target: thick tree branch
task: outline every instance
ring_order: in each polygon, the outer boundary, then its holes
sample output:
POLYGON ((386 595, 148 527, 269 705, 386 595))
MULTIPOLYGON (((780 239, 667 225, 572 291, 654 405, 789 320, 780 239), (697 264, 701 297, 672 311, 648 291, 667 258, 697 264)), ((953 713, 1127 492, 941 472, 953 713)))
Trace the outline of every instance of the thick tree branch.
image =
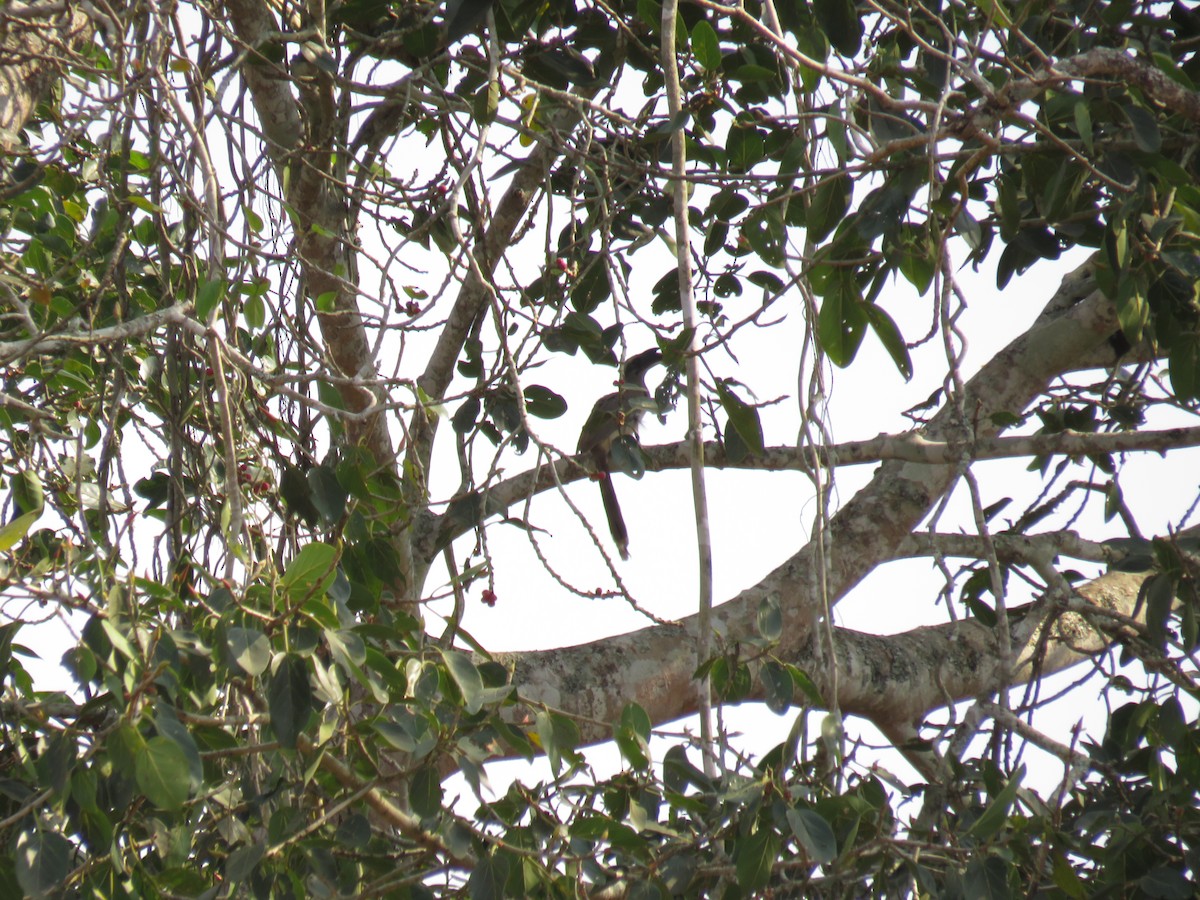
MULTIPOLYGON (((1059 672, 1106 649, 1114 641, 1115 617, 1132 617, 1138 602, 1139 589, 1150 573, 1111 572, 1079 587, 1077 600, 1064 612, 1041 601, 1009 611, 1013 645, 1017 659, 1013 674, 1005 679, 994 631, 974 619, 915 629, 903 634, 883 636, 837 629, 838 701, 845 712, 861 715, 884 728, 919 723, 927 714, 952 702, 989 694, 1005 682, 1011 684, 1059 672)), ((813 654, 805 651, 792 660, 807 669, 820 689, 824 689, 821 667, 805 665, 813 654)))
MULTIPOLYGON (((615 721, 624 702, 635 698, 656 722, 669 721, 696 711, 691 681, 696 622, 692 616, 675 626, 657 626, 575 647, 503 656, 524 698, 556 706, 598 722, 615 721)), ((1118 328, 1112 304, 1097 292, 1040 321, 1000 352, 968 382, 962 404, 947 403, 923 432, 930 439, 957 442, 967 454, 971 441, 996 435, 993 415, 1002 412, 1018 414, 1043 391, 1050 379, 1073 368, 1076 359, 1104 343, 1118 328), (972 422, 955 422, 955 408, 973 411, 972 422)), ((891 460, 878 467, 874 480, 833 517, 828 583, 831 597, 841 598, 881 560, 893 558, 931 507, 954 483, 954 466, 891 460)), ((787 658, 804 656, 821 606, 808 592, 815 550, 807 545, 753 586, 713 612, 716 634, 730 640, 753 632, 760 602, 773 597, 785 611, 785 634, 778 651, 787 658)), ((595 741, 606 736, 599 728, 590 737, 595 741)), ((1069 275, 1063 289, 1073 284, 1069 275)))
POLYGON ((12 3, 0 8, 0 24, 5 32, 0 44, 0 146, 10 152, 19 142, 18 134, 75 49, 92 39, 93 23, 87 9, 92 4, 12 3))
MULTIPOLYGON (((916 431, 808 449, 786 446, 769 447, 760 455, 730 460, 721 442, 705 442, 705 464, 706 468, 771 472, 784 471, 809 472, 814 456, 820 466, 849 466, 893 461, 952 466, 964 457, 963 445, 930 439, 916 431)), ((1148 431, 1088 433, 1069 430, 1050 434, 978 437, 965 450, 967 458, 977 461, 1034 456, 1085 456, 1089 454, 1148 452, 1164 454, 1168 451, 1200 446, 1200 425, 1148 431)), ((413 549, 428 559, 442 547, 492 515, 500 515, 529 497, 589 477, 583 462, 574 457, 563 457, 548 465, 522 473, 455 500, 448 511, 432 522, 425 541, 413 549)), ((687 441, 642 447, 647 471, 654 472, 689 468, 690 455, 687 441)))

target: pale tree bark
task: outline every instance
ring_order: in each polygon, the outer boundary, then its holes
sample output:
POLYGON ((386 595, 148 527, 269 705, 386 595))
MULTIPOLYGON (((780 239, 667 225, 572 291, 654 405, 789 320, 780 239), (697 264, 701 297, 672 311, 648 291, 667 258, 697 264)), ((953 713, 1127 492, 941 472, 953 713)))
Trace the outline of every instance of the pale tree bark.
MULTIPOLYGON (((1112 305, 1090 286, 1087 265, 1066 278, 1046 309, 1062 311, 1042 317, 1024 334, 1013 341, 968 382, 966 408, 976 411, 974 431, 955 422, 955 405, 948 403, 921 432, 920 439, 945 442, 958 458, 936 463, 898 459, 883 462, 872 481, 833 517, 830 595, 836 603, 880 563, 902 556, 905 542, 940 497, 953 486, 957 459, 970 458, 973 440, 991 440, 999 429, 991 424, 994 412, 1021 413, 1056 376, 1078 369, 1079 358, 1092 358, 1118 328, 1112 305)), ((543 652, 502 655, 524 699, 569 711, 599 724, 616 721, 624 704, 632 700, 644 706, 653 721, 664 722, 696 712, 692 684, 695 617, 670 626, 656 626, 589 644, 543 652)), ((976 625, 962 631, 973 640, 947 639, 945 629, 878 638, 838 629, 837 703, 844 713, 864 715, 885 726, 919 721, 929 710, 999 685, 994 649, 974 660, 984 639, 976 625), (921 684, 936 685, 948 663, 931 652, 931 641, 945 643, 947 653, 957 647, 972 664, 960 666, 961 678, 938 690, 916 690, 921 684), (907 690, 905 703, 892 702, 907 690)), ((784 611, 784 633, 776 653, 811 673, 821 685, 827 663, 814 651, 813 638, 821 612, 821 602, 810 594, 817 549, 808 543, 766 577, 713 611, 718 640, 754 633, 760 603, 776 600, 784 611)), ((1053 654, 1042 662, 1043 672, 1051 670, 1079 656, 1053 654)), ((603 725, 594 725, 587 736, 594 741, 608 736, 603 725)), ((1119 582, 1133 591, 1124 608, 1131 608, 1138 592, 1132 582, 1119 582)))
POLYGON ((0 43, 0 144, 7 152, 19 145, 19 133, 56 78, 60 76, 63 63, 74 51, 92 38, 94 27, 92 16, 96 13, 91 3, 71 4, 44 2, 13 2, 0 7, 0 29, 4 30, 0 43))

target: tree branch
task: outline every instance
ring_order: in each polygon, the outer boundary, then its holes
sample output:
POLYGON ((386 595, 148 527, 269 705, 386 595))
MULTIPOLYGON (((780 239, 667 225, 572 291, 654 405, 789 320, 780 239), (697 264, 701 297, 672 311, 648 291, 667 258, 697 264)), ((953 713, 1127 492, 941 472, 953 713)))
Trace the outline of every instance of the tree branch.
MULTIPOLYGON (((615 722, 624 703, 632 699, 640 703, 654 722, 666 722, 695 712, 695 693, 691 685, 696 622, 694 615, 676 625, 653 627, 583 645, 546 651, 504 655, 500 658, 513 669, 513 681, 526 699, 562 708, 592 721, 615 722)), ((955 422, 954 405, 942 409, 923 431, 930 439, 959 443, 993 437, 999 430, 992 417, 999 412, 1018 414, 1060 373, 1071 370, 1077 357, 1091 352, 1119 328, 1112 304, 1096 291, 1055 316, 1040 321, 1000 352, 967 383, 961 407, 975 413, 972 422, 955 422)), ((880 466, 873 480, 832 519, 829 582, 830 597, 841 598, 881 560, 894 558, 934 502, 954 485, 954 466, 903 461, 889 461, 880 466)), ((813 546, 804 547, 757 583, 714 611, 715 632, 731 640, 754 632, 756 615, 762 600, 773 596, 784 609, 785 633, 777 652, 786 658, 803 658, 820 611, 818 599, 809 595, 809 570, 815 563, 813 546)), ((607 737, 596 729, 589 739, 607 737)), ((857 711, 850 702, 843 709, 857 711)))

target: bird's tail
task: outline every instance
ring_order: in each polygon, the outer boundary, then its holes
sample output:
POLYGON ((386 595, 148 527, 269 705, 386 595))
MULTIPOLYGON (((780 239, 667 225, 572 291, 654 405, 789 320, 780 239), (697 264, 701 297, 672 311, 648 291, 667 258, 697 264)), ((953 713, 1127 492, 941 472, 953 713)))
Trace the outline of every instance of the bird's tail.
POLYGON ((620 556, 624 560, 629 559, 628 546, 629 541, 628 532, 622 515, 610 472, 604 472, 599 480, 599 484, 604 508, 612 537, 620 556))

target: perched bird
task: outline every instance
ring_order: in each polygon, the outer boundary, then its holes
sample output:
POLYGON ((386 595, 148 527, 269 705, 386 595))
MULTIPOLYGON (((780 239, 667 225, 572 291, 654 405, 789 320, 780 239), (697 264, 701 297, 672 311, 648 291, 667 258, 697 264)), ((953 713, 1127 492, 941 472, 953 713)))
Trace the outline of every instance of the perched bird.
POLYGON ((611 535, 622 559, 629 559, 628 546, 629 538, 611 478, 612 471, 624 471, 636 475, 641 474, 641 460, 636 448, 636 435, 641 420, 647 410, 659 408, 646 387, 645 380, 648 371, 662 360, 661 352, 656 347, 629 358, 622 367, 618 390, 597 401, 583 427, 578 440, 578 453, 589 455, 597 474, 604 508, 611 535))

